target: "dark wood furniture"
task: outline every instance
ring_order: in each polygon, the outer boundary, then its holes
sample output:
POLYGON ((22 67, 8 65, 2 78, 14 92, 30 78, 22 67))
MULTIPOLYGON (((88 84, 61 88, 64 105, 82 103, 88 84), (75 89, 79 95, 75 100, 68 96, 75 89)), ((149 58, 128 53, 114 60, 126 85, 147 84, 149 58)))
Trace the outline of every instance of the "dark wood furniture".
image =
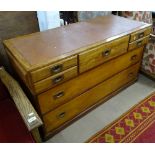
POLYGON ((143 48, 148 41, 151 30, 151 25, 144 23, 135 21, 112 15, 108 16, 98 17, 94 19, 72 24, 58 28, 11 39, 4 41, 5 48, 13 68, 17 73, 31 93, 38 111, 43 120, 44 124, 43 128, 44 138, 49 137, 62 129, 76 119, 100 104, 137 80, 143 52, 143 48))

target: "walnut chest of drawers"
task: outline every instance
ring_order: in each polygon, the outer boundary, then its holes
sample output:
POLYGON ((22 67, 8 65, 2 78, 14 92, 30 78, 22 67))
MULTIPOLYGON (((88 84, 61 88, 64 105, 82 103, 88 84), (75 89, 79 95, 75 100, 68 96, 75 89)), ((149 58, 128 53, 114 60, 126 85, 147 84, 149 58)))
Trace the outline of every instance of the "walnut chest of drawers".
POLYGON ((103 102, 124 88, 130 85, 137 79, 143 53, 143 48, 148 41, 151 30, 151 25, 145 23, 139 22, 116 16, 104 16, 89 20, 54 29, 23 36, 4 41, 5 48, 13 68, 28 89, 33 98, 33 103, 41 117, 44 123, 43 128, 43 137, 45 138, 56 133, 76 119, 103 102))

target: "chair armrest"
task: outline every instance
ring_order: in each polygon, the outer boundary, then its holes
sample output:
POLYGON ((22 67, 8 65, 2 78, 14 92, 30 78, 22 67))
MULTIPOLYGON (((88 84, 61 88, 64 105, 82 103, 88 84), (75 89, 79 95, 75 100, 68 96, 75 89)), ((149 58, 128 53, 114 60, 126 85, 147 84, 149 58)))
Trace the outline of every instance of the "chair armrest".
POLYGON ((30 131, 42 125, 43 124, 42 121, 37 113, 31 104, 29 100, 21 88, 17 81, 16 81, 7 73, 3 67, 0 67, 0 78, 2 82, 6 87, 15 104, 27 127, 29 131, 30 131))
POLYGON ((151 32, 150 36, 151 38, 155 38, 155 34, 152 34, 151 32))

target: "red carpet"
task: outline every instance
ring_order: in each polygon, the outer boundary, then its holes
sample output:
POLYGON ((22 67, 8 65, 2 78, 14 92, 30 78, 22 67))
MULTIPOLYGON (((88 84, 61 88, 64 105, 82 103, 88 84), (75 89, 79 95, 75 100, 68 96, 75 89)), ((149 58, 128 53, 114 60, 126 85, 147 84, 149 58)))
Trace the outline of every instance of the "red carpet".
POLYGON ((155 93, 153 93, 142 101, 133 107, 128 111, 121 116, 116 120, 106 127, 100 131, 88 140, 87 142, 92 143, 139 143, 154 143, 155 141, 155 93))
POLYGON ((6 88, 4 86, 0 80, 0 143, 33 143, 35 142, 31 134, 27 129, 27 128, 24 123, 21 116, 16 107, 14 102, 11 99, 8 93, 6 88))

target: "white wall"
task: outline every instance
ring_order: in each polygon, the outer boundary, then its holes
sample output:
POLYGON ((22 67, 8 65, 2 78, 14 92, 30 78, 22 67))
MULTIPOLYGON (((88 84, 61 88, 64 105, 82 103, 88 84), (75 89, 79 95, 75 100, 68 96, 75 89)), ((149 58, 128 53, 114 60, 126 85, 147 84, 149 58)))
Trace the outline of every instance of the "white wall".
POLYGON ((60 26, 60 18, 59 11, 37 11, 37 15, 39 24, 40 31, 43 31, 49 29, 55 28, 60 26))

